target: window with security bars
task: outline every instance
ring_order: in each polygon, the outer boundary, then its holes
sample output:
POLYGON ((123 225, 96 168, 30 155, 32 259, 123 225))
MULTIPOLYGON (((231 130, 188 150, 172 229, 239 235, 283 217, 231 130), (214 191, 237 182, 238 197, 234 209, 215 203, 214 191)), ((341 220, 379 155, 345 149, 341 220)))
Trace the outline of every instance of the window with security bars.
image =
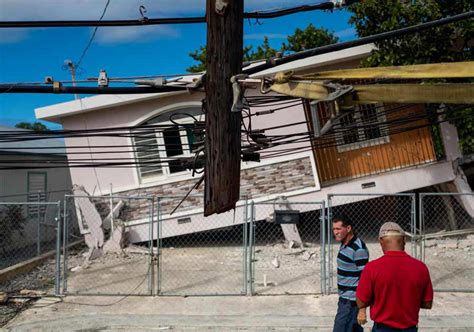
MULTIPOLYGON (((338 152, 343 152, 380 144, 388 143, 390 140, 389 136, 383 133, 382 129, 382 125, 386 120, 383 104, 367 104, 355 105, 354 110, 348 112, 338 119, 334 125, 338 130, 338 134, 336 138, 338 152)), ((330 119, 333 107, 332 103, 320 102, 316 104, 318 118, 316 123, 322 128, 326 122, 330 119)))
MULTIPOLYGON (((46 202, 47 178, 47 172, 28 172, 27 175, 28 197, 28 202, 46 202)), ((28 205, 28 217, 43 217, 46 212, 46 205, 36 205, 28 205)))
POLYGON ((154 130, 151 130, 151 132, 144 132, 136 131, 133 137, 134 141, 135 153, 137 161, 139 172, 141 177, 148 177, 162 174, 162 168, 160 158, 160 153, 156 134, 154 130))
POLYGON ((195 115, 201 112, 199 108, 187 109, 180 114, 181 110, 165 114, 152 118, 138 128, 131 130, 137 165, 141 180, 146 181, 162 176, 171 175, 188 171, 182 162, 183 158, 187 158, 191 156, 193 152, 192 147, 196 140, 194 133, 191 127, 186 125, 192 124, 194 120, 188 114, 195 115), (172 123, 169 120, 173 113, 179 115, 174 117, 172 123), (185 113, 187 113, 183 116, 178 116, 185 113))

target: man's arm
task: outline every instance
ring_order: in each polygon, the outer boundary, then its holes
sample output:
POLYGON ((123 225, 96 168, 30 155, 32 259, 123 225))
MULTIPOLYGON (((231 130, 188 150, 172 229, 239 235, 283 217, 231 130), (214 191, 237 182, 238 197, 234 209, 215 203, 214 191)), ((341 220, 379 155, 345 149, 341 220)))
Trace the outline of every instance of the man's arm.
POLYGON ((366 313, 367 308, 361 308, 358 310, 357 321, 359 325, 365 325, 363 324, 367 323, 367 311, 366 313))
POLYGON ((431 309, 432 307, 433 301, 422 301, 421 306, 419 306, 423 309, 431 309))
POLYGON ((367 308, 370 304, 369 302, 365 302, 361 300, 357 297, 356 300, 357 305, 359 309, 367 308))
POLYGON ((431 309, 433 304, 433 298, 434 294, 431 280, 428 268, 427 268, 425 264, 425 274, 426 282, 425 280, 426 285, 423 294, 420 307, 423 309, 431 309))
POLYGON ((360 266, 362 269, 360 279, 357 287, 356 294, 356 303, 359 309, 366 308, 370 306, 370 302, 373 296, 373 292, 371 278, 371 264, 369 263, 365 266, 360 266))

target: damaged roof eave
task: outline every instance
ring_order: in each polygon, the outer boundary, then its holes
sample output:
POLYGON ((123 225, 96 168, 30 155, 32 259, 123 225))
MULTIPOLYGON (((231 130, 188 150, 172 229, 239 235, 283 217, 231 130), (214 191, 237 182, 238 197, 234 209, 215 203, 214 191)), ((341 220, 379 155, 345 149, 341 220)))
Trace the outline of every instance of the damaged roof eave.
POLYGON ((105 108, 114 107, 150 100, 154 100, 170 96, 189 93, 186 90, 182 91, 147 94, 135 94, 103 95, 96 95, 71 101, 38 108, 35 109, 35 114, 37 119, 58 123, 61 123, 60 118, 67 117, 82 113, 90 112, 105 108))
MULTIPOLYGON (((289 71, 304 71, 310 69, 315 69, 323 66, 327 66, 342 62, 347 62, 353 60, 365 58, 370 55, 371 51, 375 50, 376 48, 374 44, 367 44, 363 45, 342 50, 313 56, 303 59, 297 60, 271 68, 265 70, 252 75, 250 77, 257 78, 267 76, 280 72, 289 71)), ((259 62, 251 65, 247 68, 263 63, 259 62)))

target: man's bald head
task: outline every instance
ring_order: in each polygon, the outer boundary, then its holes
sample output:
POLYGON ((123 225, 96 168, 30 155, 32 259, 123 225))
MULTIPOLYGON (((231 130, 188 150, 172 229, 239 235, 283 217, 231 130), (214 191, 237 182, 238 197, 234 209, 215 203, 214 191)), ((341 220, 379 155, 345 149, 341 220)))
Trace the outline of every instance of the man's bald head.
POLYGON ((397 224, 392 222, 384 223, 380 229, 379 236, 379 240, 383 251, 404 251, 405 247, 405 234, 402 228, 397 224))

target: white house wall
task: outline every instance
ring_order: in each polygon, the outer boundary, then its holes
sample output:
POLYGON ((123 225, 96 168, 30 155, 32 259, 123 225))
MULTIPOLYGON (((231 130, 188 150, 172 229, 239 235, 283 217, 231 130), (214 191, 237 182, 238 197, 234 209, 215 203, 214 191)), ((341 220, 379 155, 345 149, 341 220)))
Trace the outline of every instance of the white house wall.
MULTIPOLYGON (((62 118, 62 124, 66 130, 75 130, 135 126, 160 113, 171 110, 177 106, 199 106, 203 95, 195 92, 195 94, 185 94, 119 106, 112 109, 104 109, 73 116, 62 118)), ((71 168, 72 183, 83 185, 90 194, 108 194, 111 189, 115 193, 127 194, 132 190, 147 191, 142 189, 174 183, 170 185, 174 190, 169 194, 184 195, 187 190, 180 190, 182 182, 187 180, 193 184, 196 180, 191 178, 190 174, 181 174, 162 177, 153 182, 140 183, 136 167, 120 168, 71 168)), ((70 160, 81 158, 91 158, 91 162, 106 158, 135 158, 131 147, 132 143, 130 138, 110 137, 91 137, 66 138, 66 147, 70 160), (93 155, 88 146, 118 146, 112 150, 94 149, 92 152, 99 150, 100 154, 93 155), (102 153, 105 151, 124 151, 121 153, 102 153), (85 152, 85 155, 78 155, 73 152, 85 152)), ((291 171, 287 168, 278 175, 274 175, 275 188, 279 187, 282 181, 294 182, 299 189, 302 182, 311 187, 319 186, 311 154, 309 150, 299 162, 292 157, 281 157, 274 160, 281 168, 283 161, 292 160, 287 166, 291 167, 291 171)), ((252 117, 252 129, 266 128, 305 121, 304 111, 301 106, 295 106, 288 109, 279 111, 273 114, 252 117)), ((251 184, 243 184, 243 192, 249 186, 249 192, 255 188, 259 188, 258 181, 264 181, 260 178, 268 174, 270 159, 265 159, 259 175, 251 176, 250 180, 256 180, 256 187, 251 184)), ((266 134, 271 135, 288 134, 298 132, 308 132, 305 123, 301 125, 267 131, 266 134)), ((295 149, 304 146, 310 149, 309 142, 273 148, 273 150, 279 150, 287 148, 295 149)), ((243 163, 243 169, 259 167, 260 163, 243 163)), ((270 107, 260 107, 257 111, 264 111, 270 107)), ((264 185, 259 187, 264 190, 264 185)))
MULTIPOLYGON (((197 103, 200 99, 197 94, 190 95, 186 94, 178 97, 174 96, 162 99, 152 100, 134 104, 121 106, 110 109, 104 109, 93 112, 87 112, 83 114, 62 118, 63 127, 68 130, 95 129, 101 128, 128 127, 137 125, 145 120, 151 114, 164 108, 168 105, 177 101, 176 98, 181 102, 192 102, 197 103)), ((83 185, 89 193, 102 194, 109 194, 111 186, 114 192, 122 191, 125 188, 135 188, 139 185, 139 181, 137 171, 135 167, 121 168, 71 168, 71 175, 73 183, 83 185)), ((88 146, 116 146, 118 147, 107 151, 123 151, 123 153, 103 153, 104 149, 96 149, 92 151, 102 152, 92 156, 93 161, 102 158, 134 158, 131 145, 132 143, 130 138, 117 137, 92 137, 66 138, 66 148, 70 159, 81 158, 85 158, 78 155, 70 154, 70 152, 90 152, 88 146), (70 146, 83 146, 83 149, 74 149, 70 146)))

